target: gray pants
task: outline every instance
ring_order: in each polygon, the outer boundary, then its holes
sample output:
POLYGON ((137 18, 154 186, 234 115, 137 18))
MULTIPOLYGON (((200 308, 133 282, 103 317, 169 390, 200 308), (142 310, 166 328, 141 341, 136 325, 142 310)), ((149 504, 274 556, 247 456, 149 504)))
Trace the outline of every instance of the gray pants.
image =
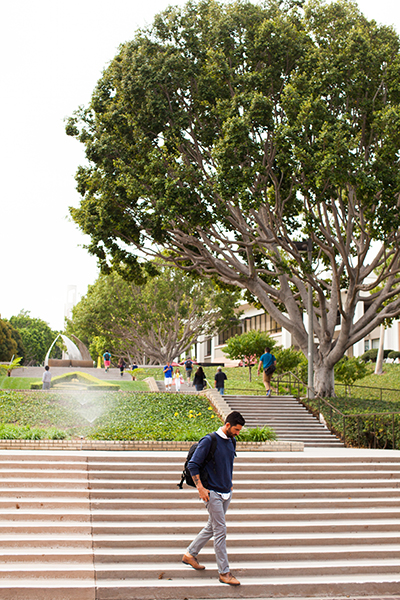
POLYGON ((209 514, 209 518, 206 526, 200 532, 195 539, 190 545, 187 550, 195 558, 207 542, 214 536, 214 549, 219 573, 226 574, 229 570, 229 565, 226 547, 226 531, 225 514, 229 506, 231 499, 231 494, 228 500, 223 500, 219 493, 211 490, 209 501, 205 504, 209 514))

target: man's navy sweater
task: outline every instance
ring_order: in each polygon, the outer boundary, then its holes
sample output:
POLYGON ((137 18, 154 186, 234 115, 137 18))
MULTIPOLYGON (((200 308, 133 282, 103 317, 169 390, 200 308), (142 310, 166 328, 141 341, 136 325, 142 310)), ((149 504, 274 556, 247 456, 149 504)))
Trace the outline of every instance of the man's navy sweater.
MULTIPOLYGON (((208 489, 222 493, 227 493, 231 491, 232 485, 232 480, 233 464, 235 453, 235 447, 232 438, 225 439, 217 434, 217 444, 214 456, 214 460, 209 461, 205 466, 208 477, 208 489)), ((191 476, 199 475, 200 470, 203 466, 209 452, 211 445, 212 438, 208 435, 200 441, 188 465, 191 476)))

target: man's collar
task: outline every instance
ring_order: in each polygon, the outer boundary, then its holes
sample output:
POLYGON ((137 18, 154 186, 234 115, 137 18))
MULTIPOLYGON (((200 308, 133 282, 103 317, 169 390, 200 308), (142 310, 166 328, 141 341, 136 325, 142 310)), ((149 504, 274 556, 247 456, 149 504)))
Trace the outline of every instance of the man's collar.
POLYGON ((216 432, 220 437, 224 439, 228 439, 228 436, 223 432, 222 427, 222 425, 216 432))

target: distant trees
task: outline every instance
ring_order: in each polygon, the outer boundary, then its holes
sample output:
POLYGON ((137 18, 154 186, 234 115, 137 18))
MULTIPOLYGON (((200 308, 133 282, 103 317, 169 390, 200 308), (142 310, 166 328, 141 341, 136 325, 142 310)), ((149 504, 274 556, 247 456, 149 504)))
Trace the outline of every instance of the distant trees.
MULTIPOLYGON (((17 332, 22 342, 23 347, 23 351, 18 351, 18 355, 23 357, 24 364, 34 365, 38 365, 43 363, 47 352, 50 346, 56 337, 58 332, 52 330, 46 322, 38 318, 31 317, 29 311, 21 310, 19 314, 10 318, 10 324, 17 332)), ((55 349, 55 356, 61 355, 60 349, 55 349)))
POLYGON ((22 356, 24 352, 24 345, 20 333, 6 320, 0 318, 0 361, 10 361, 12 357, 17 355, 22 356))
POLYGON ((209 280, 204 281, 175 268, 157 263, 152 264, 157 274, 147 278, 142 285, 127 282, 117 273, 100 276, 77 305, 73 308, 71 321, 67 322, 66 333, 72 333, 89 345, 91 353, 102 354, 106 348, 114 355, 121 356, 131 362, 141 363, 145 360, 154 363, 162 363, 186 352, 200 335, 211 335, 235 322, 235 307, 239 297, 240 291, 233 292, 227 286, 219 287, 209 280))

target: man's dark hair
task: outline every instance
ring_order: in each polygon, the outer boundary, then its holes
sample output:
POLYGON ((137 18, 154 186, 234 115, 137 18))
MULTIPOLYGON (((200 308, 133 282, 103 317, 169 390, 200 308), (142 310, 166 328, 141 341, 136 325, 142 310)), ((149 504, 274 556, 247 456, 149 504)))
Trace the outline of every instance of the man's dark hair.
POLYGON ((242 413, 240 413, 236 411, 232 411, 226 418, 225 423, 228 423, 232 426, 240 425, 243 426, 245 425, 245 420, 241 414, 242 413))
POLYGON ((47 364, 45 367, 46 372, 47 371, 49 370, 49 366, 47 364))
POLYGON ((271 349, 268 347, 266 347, 265 350, 266 353, 270 353, 271 349))

